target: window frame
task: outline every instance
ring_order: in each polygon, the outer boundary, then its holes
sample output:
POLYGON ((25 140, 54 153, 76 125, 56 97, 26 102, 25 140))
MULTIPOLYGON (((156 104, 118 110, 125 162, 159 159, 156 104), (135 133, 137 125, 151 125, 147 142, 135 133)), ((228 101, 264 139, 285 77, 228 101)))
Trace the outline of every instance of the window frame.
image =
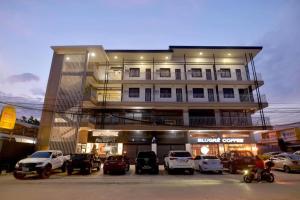
POLYGON ((235 88, 223 88, 223 98, 235 98, 234 89, 235 88), (225 96, 225 90, 232 90, 233 94, 232 92, 232 97, 231 94, 229 96, 228 92, 225 96))
POLYGON ((140 77, 140 68, 139 68, 133 67, 135 68, 129 68, 129 77, 140 77), (138 70, 138 72, 136 76, 135 73, 132 73, 132 70, 138 70))
POLYGON ((196 78, 203 77, 202 70, 202 68, 191 68, 191 76, 196 78), (199 76, 194 74, 194 73, 198 74, 196 73, 198 72, 194 72, 199 70, 200 71, 199 76))
POLYGON ((205 98, 204 89, 205 88, 192 88, 193 98, 205 98), (202 90, 202 96, 201 93, 196 93, 195 90, 202 90))
POLYGON ((231 78, 231 69, 229 68, 220 68, 220 77, 223 78, 231 78))
POLYGON ((128 91, 128 97, 131 98, 139 98, 140 96, 140 88, 129 88, 128 91), (139 92, 133 92, 135 93, 129 92, 132 90, 136 90, 139 92), (137 96, 135 95, 132 96, 132 94, 139 94, 137 96))
MULTIPOLYGON (((172 88, 160 88, 160 98, 172 98, 172 88), (162 94, 162 90, 166 89, 164 90, 170 90, 170 94, 169 92, 170 95, 166 95, 162 96, 163 92, 162 94)), ((163 94, 167 94, 169 93, 165 93, 163 94)))
POLYGON ((160 71, 160 77, 171 77, 171 68, 160 68, 159 73, 160 71), (168 70, 168 73, 170 73, 166 76, 162 76, 162 70, 168 70))

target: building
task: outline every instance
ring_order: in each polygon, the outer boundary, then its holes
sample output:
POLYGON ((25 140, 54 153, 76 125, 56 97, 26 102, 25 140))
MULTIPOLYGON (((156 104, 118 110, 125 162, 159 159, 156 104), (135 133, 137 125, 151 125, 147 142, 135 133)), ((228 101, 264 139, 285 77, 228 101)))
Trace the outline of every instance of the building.
POLYGON ((294 152, 292 151, 300 150, 300 123, 298 122, 299 123, 295 123, 279 125, 272 127, 275 129, 265 132, 263 132, 259 135, 261 135, 260 139, 258 142, 259 149, 263 152, 278 151, 289 151, 294 152))
POLYGON ((39 148, 63 149, 64 153, 97 151, 101 155, 126 153, 133 159, 138 151, 147 150, 155 150, 161 159, 171 149, 181 150, 186 149, 195 155, 208 150, 208 154, 219 154, 228 150, 246 150, 257 151, 252 132, 270 128, 269 120, 264 116, 263 109, 268 106, 265 95, 260 94, 259 88, 264 84, 260 74, 256 72, 254 57, 261 51, 262 47, 250 46, 171 46, 165 50, 108 50, 100 46, 54 46, 52 64, 45 99, 44 111, 42 115, 38 141, 39 148), (257 117, 252 116, 258 111, 257 117))

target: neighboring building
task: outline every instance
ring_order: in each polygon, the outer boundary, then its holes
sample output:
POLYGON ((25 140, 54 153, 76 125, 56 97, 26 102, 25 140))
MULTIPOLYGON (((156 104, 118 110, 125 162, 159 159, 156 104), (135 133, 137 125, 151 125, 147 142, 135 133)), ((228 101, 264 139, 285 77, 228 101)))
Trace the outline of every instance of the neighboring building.
POLYGON ((171 149, 186 149, 195 155, 200 153, 202 147, 207 146, 210 154, 219 154, 228 150, 247 150, 256 151, 256 146, 252 132, 270 128, 269 120, 264 117, 263 108, 268 106, 265 96, 260 94, 259 89, 264 83, 260 74, 256 73, 253 58, 261 51, 262 47, 247 46, 243 47, 235 46, 171 46, 166 50, 106 50, 101 46, 55 46, 50 74, 45 99, 45 106, 42 115, 38 143, 39 148, 62 149, 66 154, 77 151, 84 152, 96 151, 101 155, 113 154, 126 152, 132 158, 141 150, 153 150, 157 152, 160 159, 171 149), (258 117, 251 116, 256 112, 260 112, 258 117))
POLYGON ((258 141, 259 148, 262 152, 277 151, 293 151, 300 150, 300 122, 296 123, 281 125, 273 126, 274 130, 269 131, 262 133, 261 134, 261 138, 259 142, 258 141))

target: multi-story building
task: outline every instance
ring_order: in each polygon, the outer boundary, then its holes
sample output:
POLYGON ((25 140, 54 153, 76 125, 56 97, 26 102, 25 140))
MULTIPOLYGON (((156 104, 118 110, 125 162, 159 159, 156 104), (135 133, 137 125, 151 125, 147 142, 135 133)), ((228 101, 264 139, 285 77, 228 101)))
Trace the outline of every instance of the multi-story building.
POLYGON ((67 153, 78 151, 83 152, 96 151, 101 155, 120 153, 126 152, 133 159, 138 151, 153 149, 161 159, 170 149, 186 149, 195 155, 205 151, 211 154, 219 154, 225 151, 235 149, 257 151, 252 132, 269 128, 269 122, 264 116, 263 110, 268 104, 264 95, 260 94, 259 89, 264 83, 260 74, 256 73, 254 58, 263 47, 246 46, 171 46, 166 50, 107 50, 100 46, 55 46, 50 74, 45 99, 45 104, 41 121, 38 144, 41 149, 46 148, 61 149, 67 153))

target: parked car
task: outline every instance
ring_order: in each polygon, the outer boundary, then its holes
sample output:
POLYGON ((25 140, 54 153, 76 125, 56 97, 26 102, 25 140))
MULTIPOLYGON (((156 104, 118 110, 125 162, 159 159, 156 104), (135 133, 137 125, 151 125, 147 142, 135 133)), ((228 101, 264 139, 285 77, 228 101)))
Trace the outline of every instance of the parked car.
POLYGON ((188 151, 170 151, 166 157, 165 158, 164 162, 165 168, 168 172, 170 175, 174 170, 188 171, 190 175, 194 174, 194 161, 191 155, 188 151))
POLYGON ((201 173, 204 172, 212 171, 213 172, 217 172, 220 174, 222 174, 223 170, 223 164, 222 166, 221 161, 218 157, 211 155, 199 155, 201 156, 196 156, 194 159, 194 168, 195 170, 199 170, 201 173))
POLYGON ((288 173, 295 171, 300 171, 300 157, 299 155, 284 153, 282 154, 276 155, 270 158, 271 162, 272 160, 274 164, 274 167, 272 168, 276 169, 283 170, 288 173))
POLYGON ((112 155, 114 156, 109 156, 105 161, 103 167, 103 173, 106 174, 113 172, 121 172, 125 174, 127 170, 128 172, 130 168, 130 165, 129 160, 126 156, 120 155, 112 155))
POLYGON ((147 151, 143 152, 139 152, 136 159, 135 169, 135 173, 138 174, 140 174, 146 171, 154 174, 158 174, 159 172, 159 164, 157 156, 154 151, 147 151))
POLYGON ((228 169, 230 173, 234 174, 235 173, 239 170, 242 170, 256 166, 255 165, 255 158, 251 151, 229 151, 224 153, 220 156, 221 162, 223 165, 223 167, 228 169))
POLYGON ((61 151, 57 150, 50 150, 46 151, 37 151, 31 155, 27 158, 23 159, 16 163, 14 173, 14 177, 18 179, 23 179, 26 175, 31 174, 37 173, 40 177, 41 178, 48 178, 51 174, 52 171, 56 169, 61 169, 62 173, 66 171, 66 162, 69 158, 68 156, 64 156, 61 151))
POLYGON ((300 151, 297 151, 292 154, 299 155, 300 157, 300 151))
POLYGON ((72 174, 74 170, 80 170, 81 173, 84 173, 91 174, 93 169, 95 169, 98 171, 100 170, 101 166, 101 162, 99 157, 94 154, 90 153, 77 153, 75 154, 71 154, 70 159, 67 163, 67 174, 70 175, 72 174))
POLYGON ((267 160, 271 157, 282 153, 283 152, 277 151, 275 152, 268 152, 261 155, 261 157, 263 160, 267 160))

